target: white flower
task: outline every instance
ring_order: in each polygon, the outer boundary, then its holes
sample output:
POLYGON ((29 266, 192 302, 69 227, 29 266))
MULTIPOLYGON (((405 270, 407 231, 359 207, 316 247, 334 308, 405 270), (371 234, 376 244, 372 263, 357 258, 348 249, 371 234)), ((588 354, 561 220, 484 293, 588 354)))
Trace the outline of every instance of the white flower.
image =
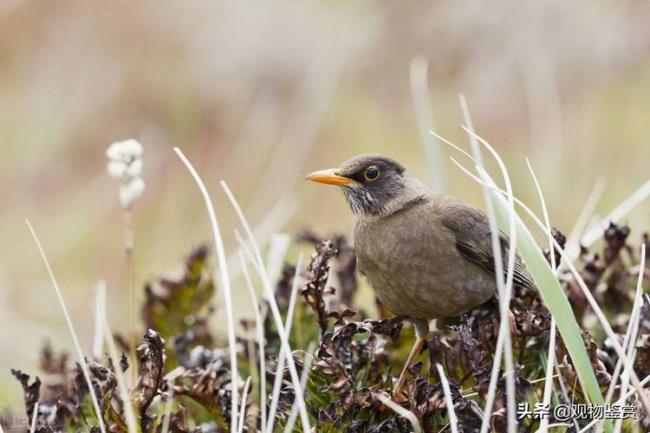
POLYGON ((141 196, 144 191, 145 187, 144 181, 140 178, 134 178, 128 183, 124 183, 120 185, 119 196, 121 205, 125 208, 130 208, 137 199, 141 196))
POLYGON ((107 171, 110 176, 115 179, 120 179, 127 171, 127 166, 123 162, 114 160, 110 160, 107 165, 107 171))
POLYGON ((122 141, 114 142, 106 149, 106 155, 109 160, 107 164, 107 172, 111 177, 120 181, 119 197, 122 207, 128 210, 142 194, 145 188, 145 184, 141 177, 143 166, 142 156, 143 152, 142 145, 137 141, 132 139, 122 141))
POLYGON ((106 150, 106 155, 109 160, 121 160, 121 156, 122 152, 121 150, 122 146, 122 142, 115 142, 110 145, 106 150))
POLYGON ((137 158, 142 155, 143 151, 142 145, 137 141, 133 139, 129 139, 121 142, 123 153, 133 158, 137 158))
POLYGON ((106 153, 107 157, 112 160, 121 160, 127 162, 141 157, 143 150, 142 145, 137 140, 131 139, 115 142, 107 148, 106 153))
POLYGON ((127 166, 125 166, 125 171, 128 176, 133 177, 138 177, 140 176, 142 172, 143 164, 142 159, 135 159, 127 166))
POLYGON ((129 188, 132 192, 134 194, 138 197, 142 194, 145 188, 145 184, 142 178, 138 177, 136 178, 135 178, 128 184, 129 188))

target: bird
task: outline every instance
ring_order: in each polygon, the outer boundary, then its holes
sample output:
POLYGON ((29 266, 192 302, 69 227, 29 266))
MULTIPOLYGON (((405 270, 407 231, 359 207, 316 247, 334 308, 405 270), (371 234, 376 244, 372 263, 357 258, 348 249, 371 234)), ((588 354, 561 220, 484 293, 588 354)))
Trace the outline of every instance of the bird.
MULTIPOLYGON (((376 154, 365 154, 351 158, 337 168, 317 171, 308 175, 306 179, 313 182, 336 186, 341 189, 353 215, 353 242, 358 269, 372 287, 383 306, 395 314, 407 318, 413 323, 416 339, 399 377, 392 391, 393 399, 403 401, 402 389, 406 382, 408 368, 423 349, 429 332, 429 322, 434 319, 458 316, 490 300, 497 292, 494 260, 489 219, 485 213, 472 205, 445 194, 435 192, 392 158, 376 154)), ((512 272, 514 285, 531 288, 536 286, 518 255, 512 272)), ((498 232, 504 258, 507 256, 508 237, 502 232, 498 232)))

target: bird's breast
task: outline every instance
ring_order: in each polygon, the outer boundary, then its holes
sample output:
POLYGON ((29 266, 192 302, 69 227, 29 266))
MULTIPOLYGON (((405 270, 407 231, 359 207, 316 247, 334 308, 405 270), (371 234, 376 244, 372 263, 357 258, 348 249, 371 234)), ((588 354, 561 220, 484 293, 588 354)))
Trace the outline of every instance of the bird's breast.
POLYGON ((460 257, 456 249, 454 236, 437 222, 435 215, 425 209, 417 209, 387 218, 367 221, 360 220, 355 224, 354 239, 359 269, 366 277, 382 303, 395 314, 424 319, 457 315, 487 300, 491 295, 492 283, 486 274, 460 257))

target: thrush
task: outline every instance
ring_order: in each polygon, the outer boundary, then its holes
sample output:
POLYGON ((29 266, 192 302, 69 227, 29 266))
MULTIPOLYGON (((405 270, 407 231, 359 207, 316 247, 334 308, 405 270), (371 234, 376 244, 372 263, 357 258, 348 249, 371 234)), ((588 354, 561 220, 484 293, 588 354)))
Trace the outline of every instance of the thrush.
MULTIPOLYGON (((429 320, 457 316, 484 303, 496 294, 497 286, 489 220, 481 210, 452 197, 434 192, 420 180, 406 172, 405 168, 393 159, 379 155, 360 155, 345 162, 338 168, 314 172, 306 177, 310 181, 337 186, 341 188, 354 216, 354 244, 359 272, 365 276, 383 305, 391 311, 412 321, 416 332, 416 340, 393 391, 394 398, 400 399, 408 368, 423 348, 429 329, 429 320)), ((518 258, 514 267, 514 283, 526 287, 535 288, 532 279, 518 258)), ((499 232, 504 251, 508 244, 506 236, 499 232)))

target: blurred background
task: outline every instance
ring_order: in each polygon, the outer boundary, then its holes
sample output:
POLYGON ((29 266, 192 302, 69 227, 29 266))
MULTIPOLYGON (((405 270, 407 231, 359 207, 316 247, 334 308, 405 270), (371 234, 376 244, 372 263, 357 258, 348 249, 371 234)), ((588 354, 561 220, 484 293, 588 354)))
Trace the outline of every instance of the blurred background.
MULTIPOLYGON (((604 186, 595 211, 603 216, 649 179, 650 3, 639 1, 498 0, 487 3, 457 0, 399 2, 389 1, 117 1, 108 2, 4 0, 0 4, 0 354, 0 406, 18 403, 23 395, 8 369, 15 366, 36 373, 39 349, 48 338, 56 348, 71 348, 70 337, 44 267, 23 220, 29 218, 46 249, 85 349, 91 348, 96 281, 107 280, 110 318, 115 329, 125 329, 125 265, 118 186, 106 173, 105 149, 111 142, 133 137, 143 142, 145 192, 134 208, 136 287, 166 271, 173 271, 193 246, 212 240, 205 207, 193 181, 171 149, 180 146, 209 185, 230 253, 234 252, 236 219, 218 183, 227 180, 264 243, 274 231, 294 235, 305 227, 322 234, 351 231, 351 217, 337 190, 303 182, 306 172, 337 165, 357 153, 377 152, 393 156, 430 184, 444 178, 448 192, 482 207, 480 188, 449 162, 449 155, 459 155, 444 145, 435 153, 436 141, 423 132, 427 126, 467 149, 458 94, 465 94, 476 130, 499 150, 510 170, 517 194, 537 211, 539 203, 524 159, 529 158, 545 193, 552 224, 569 232, 595 185, 604 186)), ((637 239, 650 226, 649 207, 646 202, 626 217, 637 239)), ((249 298, 236 294, 238 316, 250 316, 249 298)))

